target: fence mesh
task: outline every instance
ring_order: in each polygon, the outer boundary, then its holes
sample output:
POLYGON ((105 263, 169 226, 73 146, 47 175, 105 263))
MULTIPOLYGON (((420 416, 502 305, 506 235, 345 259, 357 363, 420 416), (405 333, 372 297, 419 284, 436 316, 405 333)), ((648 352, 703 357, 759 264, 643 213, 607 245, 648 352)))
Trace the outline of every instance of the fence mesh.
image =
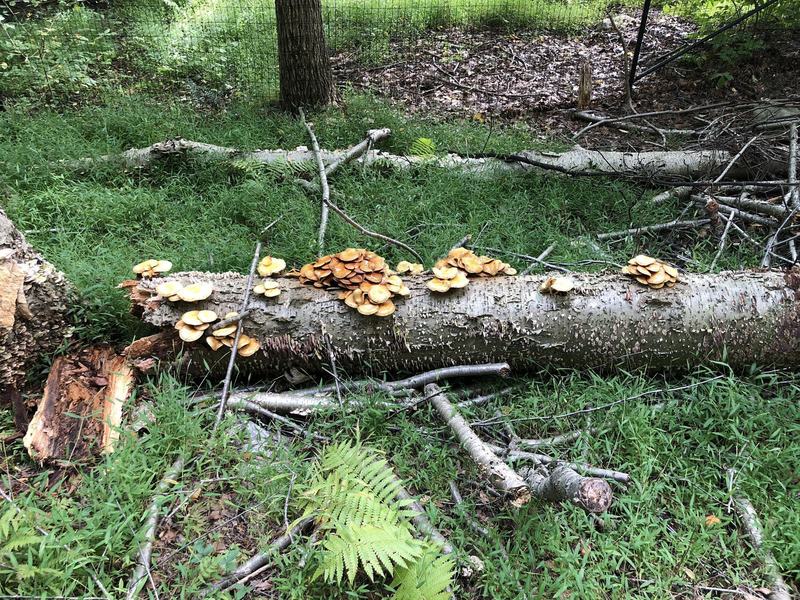
MULTIPOLYGON (((33 6, 23 0, 0 0, 0 98, 29 94, 57 95, 88 93, 109 75, 127 74, 128 83, 146 82, 171 87, 178 85, 209 100, 231 94, 262 98, 276 97, 278 84, 277 43, 274 0, 130 0, 33 6)), ((581 33, 600 23, 609 7, 620 11, 620 0, 322 0, 324 25, 339 80, 346 79, 367 87, 378 83, 369 73, 392 74, 380 68, 396 63, 412 77, 433 81, 416 81, 418 94, 434 88, 436 79, 456 77, 461 92, 502 92, 511 98, 522 95, 499 80, 474 86, 471 75, 452 72, 447 60, 474 62, 473 74, 485 66, 485 58, 474 58, 476 48, 489 46, 493 53, 515 54, 513 32, 540 32, 542 36, 581 33), (427 51, 441 55, 429 70, 415 68, 427 51), (482 32, 469 38, 457 34, 442 36, 442 30, 482 32)), ((520 53, 508 59, 521 72, 539 67, 520 53)), ((633 15, 627 32, 635 31, 638 0, 624 0, 621 8, 633 15)), ((560 65, 556 56, 549 63, 560 65)))

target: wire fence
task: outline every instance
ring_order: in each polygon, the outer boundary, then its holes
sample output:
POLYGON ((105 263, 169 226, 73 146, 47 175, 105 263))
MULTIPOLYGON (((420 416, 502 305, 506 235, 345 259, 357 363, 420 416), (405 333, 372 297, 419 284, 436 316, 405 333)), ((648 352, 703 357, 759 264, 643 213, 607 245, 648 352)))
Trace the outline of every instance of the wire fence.
MULTIPOLYGON (((99 2, 37 6, 0 0, 0 98, 39 94, 56 97, 90 93, 111 77, 127 76, 127 81, 183 89, 209 102, 236 94, 253 98, 274 98, 278 87, 277 40, 274 0, 124 0, 106 4, 99 2)), ((385 68, 396 63, 408 78, 416 78, 416 92, 423 95, 441 79, 452 80, 461 93, 505 94, 507 100, 524 94, 501 80, 473 81, 488 64, 475 49, 488 48, 491 53, 509 56, 508 65, 523 73, 538 67, 535 56, 514 49, 515 32, 524 32, 528 39, 588 31, 601 23, 609 7, 633 14, 627 28, 635 33, 637 0, 540 0, 323 0, 323 22, 338 78, 360 86, 381 88, 378 79, 389 77, 392 87, 404 76, 385 68), (419 59, 432 52, 440 55, 424 69, 418 69, 419 59), (456 62, 467 66, 457 73, 456 62)), ((568 70, 563 84, 573 89, 575 61, 560 67, 568 70)), ((610 79, 611 66, 598 76, 610 79)), ((558 57, 552 56, 549 65, 560 65, 558 57)))

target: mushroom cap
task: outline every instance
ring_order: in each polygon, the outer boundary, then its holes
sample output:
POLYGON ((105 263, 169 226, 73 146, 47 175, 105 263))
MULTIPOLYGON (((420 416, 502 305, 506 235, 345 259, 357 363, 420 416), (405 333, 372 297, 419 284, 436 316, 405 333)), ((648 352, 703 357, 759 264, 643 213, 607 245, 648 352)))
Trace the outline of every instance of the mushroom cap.
POLYGON ((171 270, 173 266, 172 262, 165 260, 158 260, 152 269, 155 273, 165 273, 171 270))
POLYGON ((200 310, 198 313, 198 317, 204 324, 208 324, 213 322, 217 320, 218 316, 214 311, 210 310, 200 310))
POLYGON ((351 262, 363 257, 364 251, 360 249, 348 248, 343 251, 338 253, 336 257, 345 262, 351 262))
POLYGON ((653 263, 656 259, 652 257, 646 255, 640 254, 629 260, 629 264, 637 265, 640 266, 645 267, 653 263))
POLYGON ((188 325, 181 320, 178 320, 175 325, 175 329, 177 329, 179 330, 187 326, 188 325))
POLYGON ((207 299, 213 293, 213 287, 211 283, 205 282, 199 282, 187 286, 181 289, 178 293, 179 298, 186 302, 195 302, 207 299))
POLYGON ((433 278, 427 282, 427 286, 429 290, 436 292, 442 293, 447 292, 450 288, 450 282, 447 280, 437 278, 433 278))
POLYGON ((148 271, 151 271, 158 265, 159 261, 154 259, 148 259, 133 266, 132 271, 137 274, 142 274, 148 271))
POLYGON ((451 249, 448 254, 448 257, 459 259, 468 255, 474 255, 471 250, 463 247, 457 247, 451 249))
POLYGON ((477 274, 483 272, 483 264, 478 257, 473 254, 465 256, 461 259, 461 267, 466 271, 471 274, 477 274))
POLYGON ((392 300, 387 300, 387 301, 379 305, 378 310, 375 314, 380 317, 388 316, 394 313, 396 309, 396 307, 392 300))
POLYGON ((455 289, 463 288, 467 286, 469 282, 467 275, 462 271, 458 271, 458 274, 452 279, 448 281, 450 288, 457 288, 455 289))
POLYGON ((539 288, 539 291, 543 293, 549 292, 552 286, 555 281, 555 277, 547 277, 542 283, 539 288))
POLYGON ((406 285, 402 285, 398 291, 396 293, 400 296, 405 297, 410 296, 410 290, 406 285))
POLYGON ((275 289, 279 289, 279 284, 277 281, 270 279, 265 279, 261 284, 266 290, 275 289))
POLYGON ((355 292, 350 292, 344 299, 345 304, 350 307, 355 309, 358 308, 359 304, 356 300, 355 296, 355 292))
POLYGON ((652 274, 652 276, 647 279, 647 284, 652 287, 657 285, 664 284, 668 280, 668 276, 665 271, 661 270, 659 272, 652 274))
POLYGON ((156 286, 156 293, 160 296, 168 298, 178 294, 178 293, 183 287, 181 283, 177 281, 169 281, 167 282, 162 282, 156 286))
POLYGON ((247 357, 251 356, 257 352, 261 348, 260 343, 257 339, 253 338, 249 338, 248 343, 238 349, 238 355, 243 357, 247 357))
POLYGON ((376 314, 379 310, 379 306, 375 304, 370 303, 369 301, 358 306, 357 310, 361 314, 367 316, 376 314))
POLYGON ((399 273, 405 273, 411 271, 412 267, 412 263, 408 261, 403 260, 398 263, 395 270, 399 273))
POLYGON ((186 342, 193 342, 199 339, 203 336, 203 331, 199 329, 192 327, 188 326, 183 328, 179 330, 179 335, 182 340, 186 342))
POLYGON ((554 280, 551 285, 552 289, 558 292, 565 293, 571 291, 574 287, 574 283, 572 279, 563 277, 559 277, 554 280))
POLYGON ((253 293, 257 295, 263 295, 266 290, 263 284, 258 284, 253 287, 253 293))
POLYGON ((677 269, 669 265, 664 264, 663 267, 664 270, 671 279, 675 280, 679 279, 678 278, 679 273, 677 269))
POLYGON ((177 294, 171 296, 167 299, 172 302, 176 302, 180 300, 180 296, 177 294))
POLYGON ((512 267, 508 266, 507 266, 504 271, 506 275, 512 276, 517 275, 517 270, 512 267))
POLYGON ((217 351, 223 344, 217 337, 209 336, 205 338, 206 343, 210 346, 213 351, 217 351))
POLYGON ((306 264, 301 268, 300 273, 301 277, 303 277, 312 281, 316 281, 318 279, 315 273, 315 270, 312 264, 306 264))
POLYGON ((391 292, 386 286, 382 285, 374 285, 369 289, 368 294, 369 300, 373 303, 378 304, 382 304, 391 298, 391 292))
POLYGON ((265 297, 272 298, 279 296, 281 294, 281 290, 277 288, 269 288, 271 289, 266 289, 263 294, 265 297))
POLYGON ((483 264, 482 272, 487 275, 494 276, 496 275, 505 268, 504 263, 498 260, 491 260, 483 264))
POLYGON ((238 326, 238 324, 234 324, 216 330, 212 332, 213 336, 221 338, 227 337, 235 333, 238 326))
POLYGON ((195 310, 184 313, 181 319, 185 324, 193 327, 202 326, 205 322, 199 317, 200 311, 195 310))
POLYGON ((436 278, 444 280, 449 280, 454 278, 458 275, 459 271, 456 267, 433 267, 433 273, 436 278))

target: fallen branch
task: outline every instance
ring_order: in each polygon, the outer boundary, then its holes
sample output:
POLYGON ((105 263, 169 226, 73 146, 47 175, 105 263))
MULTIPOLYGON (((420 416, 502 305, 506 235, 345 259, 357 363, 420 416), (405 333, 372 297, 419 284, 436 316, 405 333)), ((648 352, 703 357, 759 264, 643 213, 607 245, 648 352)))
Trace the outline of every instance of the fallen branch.
MULTIPOLYGON (((509 462, 524 460, 532 461, 537 464, 548 465, 552 464, 566 466, 575 471, 606 479, 611 479, 623 483, 629 483, 631 480, 631 476, 623 472, 595 467, 581 463, 563 461, 543 454, 526 452, 517 450, 508 450, 504 455, 509 462)), ((493 449, 497 450, 498 446, 493 449)), ((505 450, 500 448, 501 451, 505 450)))
POLYGON ((578 430, 546 438, 538 439, 516 439, 516 445, 530 449, 534 449, 551 447, 575 441, 581 437, 596 434, 599 429, 591 427, 585 430, 578 430))
MULTIPOLYGON (((593 126, 608 126, 613 128, 631 132, 656 132, 663 136, 668 135, 683 135, 687 136, 700 134, 697 130, 666 128, 660 128, 653 126, 639 125, 634 123, 624 122, 593 114, 586 111, 578 111, 573 114, 579 119, 596 124, 593 126)), ((578 139, 589 130, 585 128, 573 135, 574 141, 578 139)), ((627 82, 628 75, 626 71, 625 76, 627 82)))
MULTIPOLYGON (((743 496, 732 497, 735 510, 755 552, 760 553, 765 569, 765 573, 767 581, 772 590, 768 597, 771 600, 791 600, 792 596, 780 572, 780 568, 771 551, 764 547, 763 530, 756 511, 749 499, 743 496)), ((728 469, 729 484, 733 486, 734 469, 728 469)))
POLYGON ((465 516, 470 527, 478 534, 482 536, 489 536, 489 530, 482 526, 477 520, 466 514, 466 511, 463 510, 463 499, 456 483, 451 480, 449 484, 453 500, 456 506, 461 509, 463 516, 465 516))
POLYGON ((532 496, 553 503, 567 502, 572 503, 591 513, 604 513, 609 507, 614 496, 608 483, 599 478, 582 476, 568 466, 560 464, 547 474, 543 474, 535 468, 528 468, 520 470, 520 475, 524 477, 531 491, 532 496))
POLYGON ((302 108, 297 108, 302 122, 305 127, 311 141, 312 150, 316 162, 322 195, 320 223, 318 235, 318 250, 320 255, 324 255, 324 245, 329 213, 330 197, 330 190, 327 175, 327 170, 322 159, 321 152, 318 141, 311 124, 307 122, 304 112, 302 108))
POLYGON ((441 548, 443 554, 450 554, 454 551, 452 546, 444 536, 435 527, 427 516, 423 508, 418 501, 413 498, 404 487, 400 487, 396 495, 396 500, 405 502, 411 500, 413 501, 406 506, 415 513, 411 520, 418 531, 426 536, 441 548))
POLYGON ((128 583, 126 599, 131 600, 137 598, 148 574, 153 545, 159 520, 159 512, 162 504, 165 499, 167 490, 176 483, 176 479, 184 468, 184 458, 181 454, 164 475, 159 483, 154 497, 148 509, 143 540, 139 543, 137 566, 128 583))
POLYGON ((295 525, 285 534, 273 541, 265 552, 257 554, 237 568, 229 575, 202 590, 199 597, 204 598, 212 594, 223 591, 242 581, 270 565, 275 554, 285 551, 293 543, 294 539, 306 531, 313 522, 313 517, 308 517, 295 525))
POLYGON ((697 219, 699 220, 676 221, 639 227, 626 230, 603 233, 597 235, 598 240, 606 240, 616 238, 664 231, 678 229, 696 228, 704 226, 710 223, 710 219, 697 219))
POLYGON ((330 438, 313 432, 309 432, 299 424, 286 417, 273 412, 257 403, 244 400, 234 400, 232 397, 228 402, 229 409, 239 410, 265 417, 277 422, 281 423, 292 429, 302 436, 309 435, 315 440, 323 442, 330 442, 330 438))
POLYGON ((498 457, 492 451, 472 430, 467 422, 459 414, 436 384, 431 383, 425 387, 425 393, 439 413, 442 418, 449 426, 467 452, 496 488, 510 496, 512 505, 518 507, 527 503, 530 499, 530 492, 524 480, 513 470, 498 457))

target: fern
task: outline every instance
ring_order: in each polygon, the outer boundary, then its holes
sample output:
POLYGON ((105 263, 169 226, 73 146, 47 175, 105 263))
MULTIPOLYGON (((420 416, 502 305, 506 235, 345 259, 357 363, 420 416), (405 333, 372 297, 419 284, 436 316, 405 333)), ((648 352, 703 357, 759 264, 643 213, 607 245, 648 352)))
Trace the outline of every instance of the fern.
POLYGON ((414 140, 409 149, 410 155, 420 157, 431 157, 435 155, 436 151, 436 145, 432 139, 422 137, 414 140))
POLYGON ((451 558, 441 555, 434 546, 427 545, 422 555, 412 564, 404 568, 399 568, 391 585, 396 588, 393 600, 447 600, 452 596, 448 589, 452 582, 455 566, 454 562, 451 558))
POLYGON ((375 450, 366 448, 359 443, 341 443, 327 448, 314 468, 311 484, 299 495, 304 509, 301 519, 313 515, 319 527, 325 534, 320 544, 321 552, 314 578, 322 577, 325 581, 341 583, 346 577, 351 586, 361 571, 373 582, 376 577, 393 576, 399 599, 406 600, 439 600, 452 581, 453 562, 440 555, 436 548, 414 538, 410 519, 415 513, 407 508, 414 500, 398 500, 396 496, 402 485, 384 458, 375 450))

